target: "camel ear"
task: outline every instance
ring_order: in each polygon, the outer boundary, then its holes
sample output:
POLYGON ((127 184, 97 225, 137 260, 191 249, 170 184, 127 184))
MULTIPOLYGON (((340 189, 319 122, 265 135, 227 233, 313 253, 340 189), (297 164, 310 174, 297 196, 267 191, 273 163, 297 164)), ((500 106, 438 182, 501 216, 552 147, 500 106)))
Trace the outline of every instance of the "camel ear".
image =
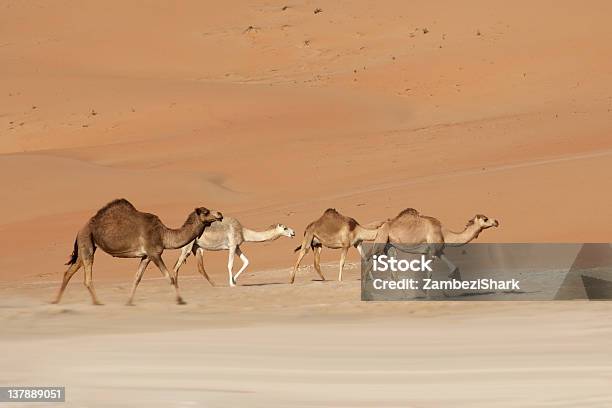
POLYGON ((205 216, 209 215, 210 211, 208 209, 200 207, 196 208, 195 207, 195 211, 198 216, 204 215, 205 216))

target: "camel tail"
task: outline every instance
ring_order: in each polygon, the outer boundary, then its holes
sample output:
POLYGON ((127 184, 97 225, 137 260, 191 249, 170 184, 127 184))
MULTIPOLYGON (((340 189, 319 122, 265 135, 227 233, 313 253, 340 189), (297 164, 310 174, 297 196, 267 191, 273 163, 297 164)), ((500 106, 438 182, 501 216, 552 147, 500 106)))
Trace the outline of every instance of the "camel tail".
POLYGON ((71 265, 75 264, 78 258, 78 246, 77 239, 75 239, 73 252, 72 253, 70 256, 70 258, 66 264, 64 265, 71 265))

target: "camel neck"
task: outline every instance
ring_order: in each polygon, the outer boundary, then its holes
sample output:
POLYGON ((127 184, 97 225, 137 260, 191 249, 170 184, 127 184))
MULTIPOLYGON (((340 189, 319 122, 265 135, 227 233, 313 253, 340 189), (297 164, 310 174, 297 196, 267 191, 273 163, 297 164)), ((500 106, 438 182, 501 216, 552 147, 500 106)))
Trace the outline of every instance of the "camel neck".
POLYGON ((453 246, 458 246, 466 244, 478 237, 478 236, 481 231, 481 227, 474 223, 470 223, 463 231, 458 233, 448 230, 443 231, 444 240, 445 244, 453 246))
POLYGON ((274 240, 282 236, 276 230, 276 228, 271 229, 263 231, 256 231, 245 228, 243 228, 243 236, 245 241, 250 242, 261 242, 274 240))
POLYGON ((176 249, 181 248, 202 234, 204 229, 204 225, 198 218, 194 211, 188 217, 182 227, 175 229, 165 228, 163 236, 163 244, 166 249, 176 249))

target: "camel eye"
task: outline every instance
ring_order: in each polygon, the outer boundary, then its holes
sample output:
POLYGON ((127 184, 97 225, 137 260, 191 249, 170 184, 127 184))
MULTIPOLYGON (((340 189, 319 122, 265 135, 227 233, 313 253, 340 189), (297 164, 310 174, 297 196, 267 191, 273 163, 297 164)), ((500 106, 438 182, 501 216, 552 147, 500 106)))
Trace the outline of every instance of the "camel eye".
POLYGON ((486 217, 484 217, 483 220, 484 222, 488 222, 488 218, 486 217))
POLYGON ((210 214, 210 211, 208 209, 204 209, 203 214, 206 216, 210 214))

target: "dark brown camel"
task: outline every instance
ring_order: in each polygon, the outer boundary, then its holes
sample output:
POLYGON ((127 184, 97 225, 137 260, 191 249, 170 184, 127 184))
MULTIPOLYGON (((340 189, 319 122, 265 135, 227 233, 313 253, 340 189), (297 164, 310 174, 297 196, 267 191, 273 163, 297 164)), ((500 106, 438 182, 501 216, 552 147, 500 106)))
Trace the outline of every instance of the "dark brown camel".
POLYGON ((98 301, 92 282, 92 268, 95 250, 98 246, 105 252, 115 257, 124 258, 141 258, 127 305, 132 304, 136 289, 150 261, 154 262, 161 272, 175 288, 177 304, 184 304, 180 295, 174 277, 169 274, 161 256, 164 250, 181 248, 202 234, 206 226, 215 221, 222 220, 222 214, 203 207, 196 208, 187 218, 182 227, 175 229, 167 228, 157 216, 139 211, 126 199, 118 199, 109 203, 98 211, 77 234, 72 255, 68 263, 69 267, 64 274, 63 280, 56 299, 51 303, 58 303, 71 277, 83 266, 85 271, 85 284, 91 295, 94 305, 102 304, 98 301))

